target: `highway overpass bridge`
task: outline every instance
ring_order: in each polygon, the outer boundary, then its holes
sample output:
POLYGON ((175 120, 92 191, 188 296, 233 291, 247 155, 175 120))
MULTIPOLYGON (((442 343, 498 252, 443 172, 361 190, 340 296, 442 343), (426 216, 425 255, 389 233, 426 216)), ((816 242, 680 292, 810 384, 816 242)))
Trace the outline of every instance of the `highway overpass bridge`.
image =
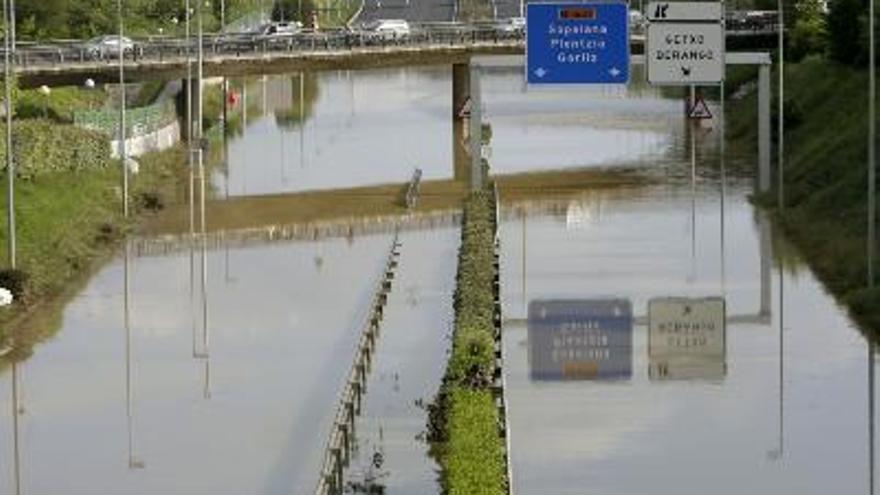
MULTIPOLYGON (((442 65, 465 64, 473 57, 491 55, 521 55, 525 52, 524 40, 521 35, 500 32, 483 26, 452 23, 435 23, 403 39, 387 39, 368 36, 362 33, 342 31, 303 35, 275 41, 241 36, 210 36, 205 43, 204 73, 208 77, 225 76, 258 75, 306 70, 340 70, 418 65, 442 65)), ((113 58, 92 57, 82 42, 58 42, 42 45, 22 45, 16 53, 16 68, 22 87, 81 85, 87 78, 99 82, 118 82, 118 64, 113 58)), ((126 76, 129 81, 184 78, 187 72, 186 42, 180 39, 141 40, 135 52, 126 59, 126 76)), ((727 32, 728 51, 773 49, 776 45, 777 36, 774 30, 748 30, 727 32)), ((631 53, 644 54, 644 36, 632 35, 631 53)))

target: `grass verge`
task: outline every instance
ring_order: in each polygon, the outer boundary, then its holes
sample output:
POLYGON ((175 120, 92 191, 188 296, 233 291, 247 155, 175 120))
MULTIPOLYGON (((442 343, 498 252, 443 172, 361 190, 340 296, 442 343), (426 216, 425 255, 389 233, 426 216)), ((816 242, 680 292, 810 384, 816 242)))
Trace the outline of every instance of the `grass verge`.
MULTIPOLYGON (((131 230, 138 218, 151 213, 180 198, 182 193, 176 186, 185 182, 177 179, 184 169, 179 165, 184 162, 185 152, 179 147, 164 152, 151 154, 140 159, 140 174, 131 180, 131 194, 132 220, 123 219, 121 208, 121 174, 119 164, 103 169, 84 169, 58 172, 16 182, 16 207, 18 267, 28 276, 25 297, 11 307, 0 311, 0 344, 6 340, 8 332, 32 317, 40 318, 41 309, 93 271, 97 264, 117 249, 125 234, 131 230)), ((0 224, 0 257, 5 263, 8 251, 6 214, 0 224)), ((20 334, 17 344, 31 347, 37 340, 20 334)), ((5 174, 0 180, 0 187, 5 192, 7 184, 5 174)), ((23 349, 17 355, 29 355, 30 349, 23 349)))
MULTIPOLYGON (((775 185, 772 193, 756 197, 758 203, 774 211, 775 220, 823 282, 839 300, 847 305, 853 317, 874 335, 880 330, 880 289, 866 289, 867 251, 867 73, 816 57, 786 67, 786 88, 785 115, 786 128, 785 197, 784 214, 777 206, 775 185)), ((755 101, 755 93, 731 107, 729 137, 737 141, 753 144, 757 138, 754 124, 756 120, 755 101)))
POLYGON ((471 195, 465 202, 456 291, 454 297, 455 320, 451 353, 441 388, 429 411, 429 432, 433 453, 442 468, 441 484, 444 492, 452 495, 467 494, 494 495, 507 494, 503 437, 499 433, 499 418, 491 390, 495 365, 494 346, 494 247, 495 231, 492 200, 487 192, 478 192, 471 195))

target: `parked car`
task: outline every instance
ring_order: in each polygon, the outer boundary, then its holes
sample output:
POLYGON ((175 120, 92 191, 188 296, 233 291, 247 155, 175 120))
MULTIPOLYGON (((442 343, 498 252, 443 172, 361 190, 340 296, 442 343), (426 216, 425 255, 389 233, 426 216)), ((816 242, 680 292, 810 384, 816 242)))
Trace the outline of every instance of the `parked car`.
POLYGON ((119 51, 121 46, 124 55, 128 55, 134 52, 135 48, 135 43, 130 39, 126 37, 121 37, 121 44, 119 35, 107 35, 94 38, 86 42, 83 48, 90 57, 95 58, 103 58, 113 56, 118 56, 119 51))
POLYGON ((294 36, 302 31, 302 25, 298 22, 293 21, 291 22, 275 22, 266 24, 258 28, 257 35, 262 37, 273 38, 294 36))
POLYGON ((411 32, 409 24, 406 20, 398 19, 381 19, 365 24, 364 29, 382 39, 394 39, 409 36, 411 32))
POLYGON ((511 17, 513 18, 502 19, 497 22, 495 27, 498 32, 513 35, 519 35, 525 33, 526 23, 525 18, 521 17, 511 17))

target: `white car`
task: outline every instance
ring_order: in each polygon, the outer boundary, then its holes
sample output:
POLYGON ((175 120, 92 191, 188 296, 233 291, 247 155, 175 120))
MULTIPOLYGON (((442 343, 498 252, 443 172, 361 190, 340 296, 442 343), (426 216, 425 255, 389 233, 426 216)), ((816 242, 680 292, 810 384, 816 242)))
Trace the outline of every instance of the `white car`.
POLYGON ((410 35, 410 26, 406 20, 398 19, 381 19, 369 23, 365 25, 365 29, 383 38, 389 39, 406 37, 410 35))
POLYGON ((497 31, 507 34, 522 34, 525 32, 526 24, 525 18, 521 17, 515 17, 501 20, 496 25, 497 31))
POLYGON ((262 26, 258 31, 258 36, 273 38, 280 37, 286 37, 296 35, 302 31, 302 25, 298 22, 274 22, 262 26))
POLYGON ((130 39, 126 37, 121 37, 121 44, 119 35, 107 35, 90 39, 84 46, 86 53, 93 58, 102 58, 112 56, 118 56, 120 45, 124 55, 131 54, 135 48, 135 43, 130 39))

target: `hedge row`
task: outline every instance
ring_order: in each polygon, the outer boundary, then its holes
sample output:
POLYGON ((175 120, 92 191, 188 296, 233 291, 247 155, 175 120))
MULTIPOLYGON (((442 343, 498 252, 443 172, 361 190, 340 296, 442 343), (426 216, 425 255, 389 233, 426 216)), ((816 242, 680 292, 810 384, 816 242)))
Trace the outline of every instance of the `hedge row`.
MULTIPOLYGON (((27 119, 15 123, 14 128, 13 145, 17 176, 21 178, 32 178, 43 174, 57 172, 102 169, 110 166, 110 147, 106 137, 98 133, 68 125, 62 125, 46 120, 37 120, 27 119)), ((6 152, 6 138, 0 140, 0 157, 4 157, 6 152)), ((0 125, 0 136, 5 136, 5 125, 0 125)), ((0 170, 5 170, 5 160, 0 159, 0 170)))
POLYGON ((430 411, 429 435, 443 471, 444 492, 453 495, 464 494, 499 495, 507 493, 503 439, 499 434, 499 418, 490 388, 495 367, 493 326, 494 304, 494 234, 493 205, 489 194, 482 192, 471 195, 465 203, 456 291, 454 297, 455 322, 451 355, 441 389, 430 411))

